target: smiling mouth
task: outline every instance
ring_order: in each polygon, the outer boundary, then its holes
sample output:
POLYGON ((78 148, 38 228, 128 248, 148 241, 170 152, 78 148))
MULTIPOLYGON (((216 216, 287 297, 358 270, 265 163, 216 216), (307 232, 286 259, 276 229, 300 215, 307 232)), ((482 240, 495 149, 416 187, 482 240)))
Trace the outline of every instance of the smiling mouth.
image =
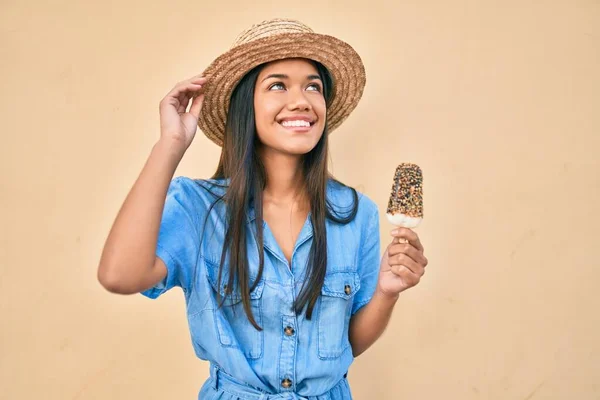
POLYGON ((287 129, 308 129, 312 127, 315 123, 316 122, 302 121, 295 121, 287 122, 289 121, 285 121, 281 122, 278 122, 281 126, 287 129))

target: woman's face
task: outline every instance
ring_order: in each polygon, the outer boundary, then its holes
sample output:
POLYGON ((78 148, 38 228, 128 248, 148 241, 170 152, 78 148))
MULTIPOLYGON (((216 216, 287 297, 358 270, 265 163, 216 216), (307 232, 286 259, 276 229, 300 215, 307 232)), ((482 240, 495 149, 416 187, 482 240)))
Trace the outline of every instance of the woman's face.
POLYGON ((254 102, 256 126, 259 138, 264 146, 273 150, 288 154, 299 155, 308 153, 316 146, 323 133, 326 117, 326 106, 323 91, 323 85, 316 68, 312 63, 304 59, 287 59, 267 64, 259 74, 255 86, 254 102))

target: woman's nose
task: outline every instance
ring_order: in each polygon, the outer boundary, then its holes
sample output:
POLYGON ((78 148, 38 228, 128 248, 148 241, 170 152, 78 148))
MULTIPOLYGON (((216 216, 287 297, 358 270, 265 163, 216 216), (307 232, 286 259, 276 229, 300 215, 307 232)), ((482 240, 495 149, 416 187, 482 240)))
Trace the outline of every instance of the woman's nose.
POLYGON ((291 110, 310 110, 312 107, 305 94, 302 90, 290 90, 289 95, 288 108, 291 110))

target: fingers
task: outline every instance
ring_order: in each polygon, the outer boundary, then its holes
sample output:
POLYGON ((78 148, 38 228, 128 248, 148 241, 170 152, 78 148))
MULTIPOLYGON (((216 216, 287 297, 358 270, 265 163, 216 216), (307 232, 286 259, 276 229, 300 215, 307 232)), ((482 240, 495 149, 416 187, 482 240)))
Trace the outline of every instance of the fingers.
POLYGON ((204 98, 204 94, 200 94, 196 96, 195 96, 192 102, 192 104, 189 111, 195 118, 199 118, 200 111, 203 103, 204 98))
POLYGON ((180 108, 179 113, 184 113, 191 99, 192 101, 189 112, 196 118, 200 117, 199 116, 204 97, 202 90, 203 86, 208 79, 204 77, 198 76, 191 79, 190 83, 199 87, 195 90, 188 90, 185 94, 185 98, 180 108))
POLYGON ((388 256, 395 256, 399 254, 404 254, 406 255, 416 262, 425 266, 428 264, 428 261, 421 251, 418 250, 409 243, 401 243, 397 244, 392 244, 388 249, 388 256))
POLYGON ((413 273, 420 277, 424 275, 425 271, 425 266, 417 262, 407 255, 402 253, 392 256, 388 255, 388 263, 393 271, 398 269, 394 267, 405 267, 413 273))
POLYGON ((391 267, 391 271, 396 275, 402 278, 403 281, 407 283, 409 287, 415 286, 419 283, 422 276, 413 272, 408 268, 404 266, 395 265, 391 267))
POLYGON ((174 97, 178 97, 182 94, 193 92, 195 92, 201 89, 203 84, 206 82, 206 78, 194 78, 180 82, 174 86, 172 90, 166 96, 174 97))
POLYGON ((396 239, 404 239, 408 241, 411 245, 422 252, 424 251, 424 249, 417 234, 413 230, 406 228, 400 227, 393 230, 390 234, 393 236, 396 243, 403 241, 401 240, 396 241, 396 239))
POLYGON ((161 102, 161 108, 168 105, 174 106, 177 110, 178 113, 184 113, 188 105, 189 100, 200 95, 204 84, 205 84, 208 78, 200 76, 196 76, 189 79, 177 83, 167 94, 161 102))

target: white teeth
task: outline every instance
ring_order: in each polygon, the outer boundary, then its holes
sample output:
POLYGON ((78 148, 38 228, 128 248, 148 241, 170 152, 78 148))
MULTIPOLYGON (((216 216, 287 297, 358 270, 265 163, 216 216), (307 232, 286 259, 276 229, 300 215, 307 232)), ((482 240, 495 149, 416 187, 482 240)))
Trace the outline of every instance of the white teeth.
POLYGON ((285 127, 310 127, 310 123, 308 121, 298 120, 296 121, 285 121, 280 124, 284 126, 285 127))

